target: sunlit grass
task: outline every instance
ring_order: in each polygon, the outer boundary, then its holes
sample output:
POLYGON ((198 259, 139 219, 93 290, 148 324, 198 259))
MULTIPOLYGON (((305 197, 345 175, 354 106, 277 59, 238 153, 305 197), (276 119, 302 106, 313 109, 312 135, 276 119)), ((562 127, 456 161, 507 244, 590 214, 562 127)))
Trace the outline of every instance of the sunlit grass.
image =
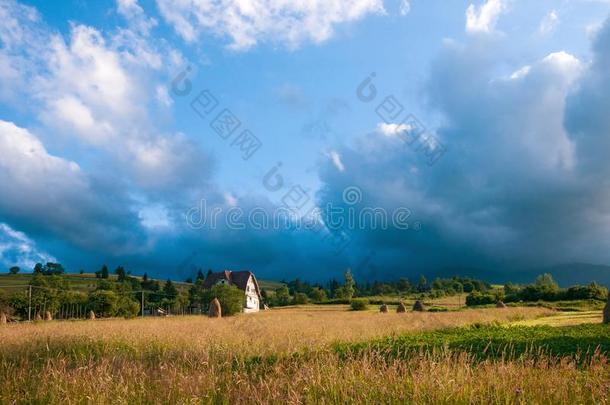
POLYGON ((201 316, 123 320, 69 321, 0 326, 0 382, 0 403, 210 403, 603 403, 607 403, 610 387, 610 370, 604 356, 593 357, 584 367, 573 359, 526 355, 515 359, 477 359, 466 351, 441 350, 393 360, 373 351, 353 357, 340 356, 333 348, 335 342, 363 342, 367 340, 479 323, 494 324, 537 319, 554 313, 544 308, 481 309, 441 313, 408 313, 404 314, 348 311, 346 306, 306 306, 293 307, 222 319, 209 319, 201 316))

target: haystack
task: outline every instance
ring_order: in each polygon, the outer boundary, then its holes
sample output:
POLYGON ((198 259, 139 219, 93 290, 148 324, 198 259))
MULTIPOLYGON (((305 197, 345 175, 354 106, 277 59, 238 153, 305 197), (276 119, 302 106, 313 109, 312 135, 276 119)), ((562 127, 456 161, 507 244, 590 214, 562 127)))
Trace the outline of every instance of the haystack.
POLYGON ((49 321, 53 320, 53 318, 50 312, 51 311, 46 311, 45 314, 44 319, 45 321, 49 321))
POLYGON ((386 313, 388 312, 388 308, 386 304, 382 304, 380 307, 380 312, 382 313, 386 313))
POLYGON ((218 299, 214 298, 210 304, 208 312, 209 317, 215 318, 219 318, 222 316, 222 312, 220 303, 218 299))
POLYGON ((89 313, 88 318, 90 320, 94 320, 96 319, 96 315, 95 315, 94 311, 91 310, 89 313))
POLYGON ((399 313, 405 313, 406 311, 406 307, 402 301, 398 304, 396 312, 399 313))
POLYGON ((496 304, 496 308, 505 308, 507 307, 505 303, 502 302, 504 301, 498 301, 496 304))
POLYGON ((608 294, 608 302, 606 302, 606 306, 604 308, 604 322, 605 324, 609 324, 610 322, 610 294, 608 294))
POLYGON ((2 313, 0 313, 0 324, 6 324, 7 322, 7 318, 6 314, 2 313))
POLYGON ((420 300, 416 300, 413 306, 413 311, 417 311, 420 312, 425 311, 424 305, 423 304, 420 300))

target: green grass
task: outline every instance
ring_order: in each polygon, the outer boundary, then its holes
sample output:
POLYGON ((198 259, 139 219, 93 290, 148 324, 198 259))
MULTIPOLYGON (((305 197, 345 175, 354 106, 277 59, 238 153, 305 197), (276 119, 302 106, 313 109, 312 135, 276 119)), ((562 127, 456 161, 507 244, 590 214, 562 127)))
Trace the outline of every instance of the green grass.
POLYGON ((610 354, 610 327, 602 324, 584 324, 575 326, 562 327, 542 326, 474 326, 462 328, 454 328, 386 338, 358 343, 338 343, 333 346, 334 351, 345 358, 373 352, 380 353, 390 358, 407 358, 419 353, 443 350, 468 352, 478 359, 496 358, 501 357, 516 358, 524 354, 533 354, 557 356, 571 356, 588 359, 596 351, 606 355, 610 354))
MULTIPOLYGON (((62 277, 68 281, 70 287, 78 291, 91 291, 96 288, 98 279, 96 278, 95 274, 91 273, 77 274, 79 273, 65 273, 62 277)), ((0 290, 5 289, 13 290, 29 284, 32 277, 32 273, 24 273, 20 274, 0 274, 0 290)), ((263 289, 276 289, 284 284, 278 282, 265 280, 258 280, 259 286, 263 289)), ((171 280, 180 289, 188 289, 190 284, 180 281, 171 280)), ((111 274, 108 280, 112 281, 116 281, 117 275, 111 274)), ((163 284, 166 280, 159 279, 159 283, 163 284)), ((140 280, 142 276, 131 276, 140 280)))

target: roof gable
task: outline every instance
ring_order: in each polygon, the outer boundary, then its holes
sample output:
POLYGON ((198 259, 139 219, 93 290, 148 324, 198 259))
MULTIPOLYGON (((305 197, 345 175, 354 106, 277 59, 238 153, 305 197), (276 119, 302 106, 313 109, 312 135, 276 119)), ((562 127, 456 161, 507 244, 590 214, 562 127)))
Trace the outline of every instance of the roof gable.
POLYGON ((211 288, 223 279, 228 281, 231 284, 235 285, 243 291, 245 291, 249 280, 250 280, 251 276, 257 293, 260 297, 260 290, 255 275, 250 271, 237 271, 225 270, 223 271, 210 274, 205 280, 203 286, 208 289, 211 288))

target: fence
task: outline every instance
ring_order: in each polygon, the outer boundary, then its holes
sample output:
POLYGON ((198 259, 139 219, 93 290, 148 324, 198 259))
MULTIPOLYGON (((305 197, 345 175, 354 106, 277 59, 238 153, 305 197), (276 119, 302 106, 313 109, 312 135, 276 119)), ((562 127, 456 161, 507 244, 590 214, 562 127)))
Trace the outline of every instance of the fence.
MULTIPOLYGON (((91 294, 93 290, 64 289, 26 284, 21 285, 15 284, 0 285, 0 293, 4 292, 0 297, 0 311, 8 315, 11 320, 25 320, 30 321, 44 318, 48 310, 53 319, 87 319, 91 310, 99 317, 105 315, 104 311, 100 311, 91 300, 91 294)), ((137 315, 141 317, 152 316, 185 315, 203 314, 203 309, 199 306, 184 302, 179 303, 168 298, 174 297, 159 291, 144 290, 119 292, 112 290, 119 300, 128 297, 133 305, 137 302, 139 309, 137 315)))

